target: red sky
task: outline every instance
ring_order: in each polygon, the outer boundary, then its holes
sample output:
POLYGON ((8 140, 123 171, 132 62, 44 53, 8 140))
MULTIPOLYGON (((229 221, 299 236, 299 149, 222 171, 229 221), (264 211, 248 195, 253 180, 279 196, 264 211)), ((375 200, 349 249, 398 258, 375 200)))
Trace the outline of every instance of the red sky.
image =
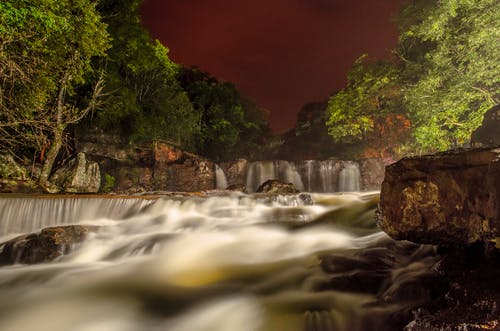
POLYGON ((297 113, 305 102, 325 99, 333 92, 344 86, 346 74, 355 59, 365 52, 375 58, 387 58, 397 39, 397 32, 391 20, 404 0, 186 0, 146 0, 142 9, 143 22, 153 35, 168 47, 172 60, 187 66, 196 65, 221 80, 233 82, 241 93, 270 111, 270 124, 274 131, 281 132, 292 127, 295 123, 297 113))

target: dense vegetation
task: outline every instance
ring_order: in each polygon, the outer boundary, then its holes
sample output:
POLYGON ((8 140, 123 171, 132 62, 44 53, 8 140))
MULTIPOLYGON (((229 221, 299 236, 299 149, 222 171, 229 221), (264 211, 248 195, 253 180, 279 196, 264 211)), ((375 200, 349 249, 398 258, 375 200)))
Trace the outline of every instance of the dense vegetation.
POLYGON ((439 1, 419 0, 409 2, 400 14, 398 21, 400 32, 399 44, 395 52, 397 60, 390 62, 370 62, 364 55, 356 61, 349 74, 347 87, 330 97, 327 112, 327 126, 334 141, 363 145, 367 156, 427 152, 461 146, 468 142, 472 131, 479 126, 486 110, 499 103, 500 70, 498 41, 500 37, 500 2, 493 0, 445 0, 439 1))
POLYGON ((142 0, 49 0, 43 1, 5 0, 0 3, 0 148, 22 157, 37 157, 43 164, 41 183, 46 184, 60 150, 68 143, 69 134, 78 122, 82 130, 96 129, 119 135, 130 143, 147 142, 157 139, 168 140, 186 149, 217 158, 244 156, 260 142, 261 137, 269 135, 265 112, 240 96, 232 84, 218 81, 200 70, 183 68, 169 59, 167 48, 151 38, 142 26, 138 11, 142 0))

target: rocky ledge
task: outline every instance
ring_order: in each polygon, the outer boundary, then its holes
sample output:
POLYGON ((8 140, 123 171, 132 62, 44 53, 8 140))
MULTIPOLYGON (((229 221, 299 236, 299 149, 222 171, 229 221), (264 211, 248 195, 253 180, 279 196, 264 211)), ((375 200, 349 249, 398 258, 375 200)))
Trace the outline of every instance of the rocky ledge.
POLYGON ((500 236, 500 147, 451 151, 427 156, 406 158, 387 167, 381 191, 381 197, 377 222, 381 229, 396 239, 404 239, 419 243, 444 245, 449 244, 468 244, 493 240, 500 236))

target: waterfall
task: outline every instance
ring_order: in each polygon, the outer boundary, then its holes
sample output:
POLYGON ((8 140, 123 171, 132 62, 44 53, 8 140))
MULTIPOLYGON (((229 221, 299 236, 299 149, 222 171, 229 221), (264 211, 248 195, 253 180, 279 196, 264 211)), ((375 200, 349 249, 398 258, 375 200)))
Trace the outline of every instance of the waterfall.
POLYGON ((321 190, 317 190, 320 192, 337 192, 337 180, 338 176, 337 175, 339 171, 341 161, 333 160, 324 160, 322 161, 318 161, 319 165, 319 173, 321 186, 321 190))
POLYGON ((273 161, 260 161, 251 163, 248 168, 246 176, 246 186, 249 192, 255 192, 259 186, 267 180, 272 179, 293 183, 297 189, 312 192, 326 193, 359 191, 361 189, 360 184, 360 176, 359 165, 352 161, 330 160, 309 160, 292 162, 281 160, 273 161))
POLYGON ((339 174, 339 192, 349 192, 360 191, 360 172, 358 164, 351 161, 344 161, 343 168, 339 174))
POLYGON ((228 186, 228 184, 226 176, 223 170, 219 165, 215 164, 215 171, 216 185, 216 189, 226 189, 228 186))
POLYGON ((147 206, 151 204, 153 200, 141 198, 134 198, 114 197, 104 198, 48 197, 12 197, 0 196, 0 236, 15 233, 23 233, 35 231, 39 229, 51 226, 67 224, 74 224, 82 222, 101 218, 116 219, 122 219, 136 214, 140 212, 147 206))
POLYGON ((282 160, 277 160, 275 161, 263 161, 253 162, 249 165, 246 178, 246 187, 249 192, 255 192, 261 184, 268 180, 273 179, 279 180, 283 182, 292 183, 297 189, 302 190, 304 189, 302 179, 294 164, 290 162, 282 160))

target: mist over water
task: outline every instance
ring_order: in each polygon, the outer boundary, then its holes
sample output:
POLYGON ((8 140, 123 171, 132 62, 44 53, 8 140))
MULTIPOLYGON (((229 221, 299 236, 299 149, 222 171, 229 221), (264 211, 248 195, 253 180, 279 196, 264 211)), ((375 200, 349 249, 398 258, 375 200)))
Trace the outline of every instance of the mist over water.
MULTIPOLYGON (((372 218, 378 195, 372 193, 354 194, 313 194, 314 205, 305 205, 301 196, 278 196, 234 194, 204 198, 113 199, 99 198, 94 200, 71 198, 36 199, 28 198, 0 198, 2 232, 6 234, 19 217, 45 218, 43 208, 62 224, 88 224, 101 225, 99 229, 71 253, 51 263, 28 266, 19 264, 0 268, 0 331, 51 330, 102 331, 145 330, 202 331, 333 330, 393 330, 393 315, 414 306, 421 299, 413 293, 406 297, 400 286, 414 282, 429 271, 437 259, 432 249, 406 243, 396 243, 377 230, 372 218), (378 283, 368 290, 350 289, 351 282, 340 286, 337 282, 362 276, 365 271, 392 281, 378 283), (27 203, 33 212, 20 212, 18 206, 27 203)), ((34 228, 49 225, 39 221, 34 228)), ((361 277, 355 284, 364 283, 361 277)))

